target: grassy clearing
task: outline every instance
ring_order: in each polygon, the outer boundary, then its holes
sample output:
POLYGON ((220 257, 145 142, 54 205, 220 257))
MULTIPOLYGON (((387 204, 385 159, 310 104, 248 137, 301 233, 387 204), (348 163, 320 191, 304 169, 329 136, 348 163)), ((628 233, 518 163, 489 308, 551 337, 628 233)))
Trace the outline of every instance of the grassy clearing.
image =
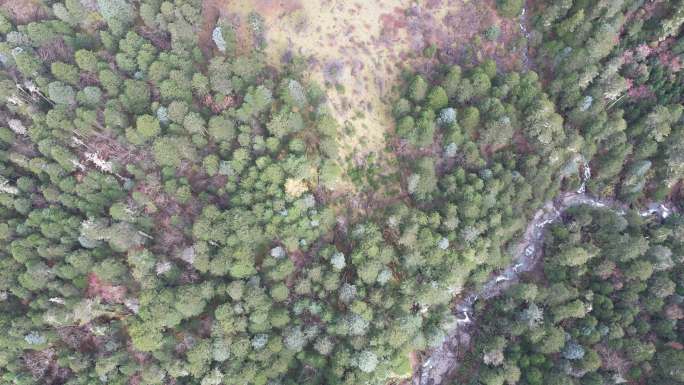
MULTIPOLYGON (((516 20, 503 20, 496 15, 492 1, 442 0, 428 0, 417 2, 406 0, 391 0, 360 2, 332 0, 256 0, 249 2, 240 1, 224 2, 220 14, 240 21, 237 29, 241 32, 250 12, 258 12, 265 19, 268 61, 271 65, 278 66, 287 53, 308 58, 308 71, 312 80, 328 86, 331 110, 342 125, 341 134, 342 156, 355 155, 357 159, 385 148, 385 134, 392 129, 391 104, 403 68, 413 68, 429 73, 437 62, 424 54, 427 47, 437 47, 449 60, 469 63, 493 56, 507 67, 517 65, 516 56, 502 50, 503 44, 516 37, 516 20), (479 38, 493 25, 497 25, 502 32, 498 42, 479 38)), ((206 0, 214 4, 218 0, 206 0)))

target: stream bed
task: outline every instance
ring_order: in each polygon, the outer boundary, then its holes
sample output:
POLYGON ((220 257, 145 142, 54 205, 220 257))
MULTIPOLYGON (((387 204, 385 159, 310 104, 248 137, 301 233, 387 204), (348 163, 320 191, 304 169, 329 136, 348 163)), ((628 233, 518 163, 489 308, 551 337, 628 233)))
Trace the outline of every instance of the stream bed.
MULTIPOLYGON (((452 375, 459 366, 458 357, 461 350, 469 347, 471 339, 472 327, 477 320, 473 317, 473 305, 479 299, 488 299, 498 296, 518 280, 520 273, 533 270, 541 258, 541 247, 546 226, 558 220, 567 209, 580 205, 587 205, 598 208, 609 208, 624 216, 628 206, 614 200, 606 200, 593 197, 585 193, 583 188, 576 192, 567 192, 548 202, 536 212, 526 229, 522 238, 515 247, 512 264, 494 276, 478 291, 465 295, 455 307, 457 319, 456 327, 449 332, 443 344, 429 352, 427 357, 415 372, 413 378, 413 385, 440 385, 452 375)), ((668 204, 655 202, 648 205, 646 209, 639 213, 643 216, 655 215, 663 219, 672 214, 676 210, 668 204)), ((585 177, 591 174, 587 171, 585 177)))

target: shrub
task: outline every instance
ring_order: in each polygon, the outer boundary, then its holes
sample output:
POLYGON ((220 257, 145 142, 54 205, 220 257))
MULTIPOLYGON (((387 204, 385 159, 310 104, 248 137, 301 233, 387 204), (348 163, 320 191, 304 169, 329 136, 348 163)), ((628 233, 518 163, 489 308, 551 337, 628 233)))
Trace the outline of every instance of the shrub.
POLYGON ((500 14, 505 17, 517 17, 521 12, 524 4, 524 0, 497 0, 496 2, 497 8, 500 14))
POLYGON ((139 134, 146 139, 152 138, 156 136, 161 132, 161 128, 158 120, 153 117, 149 115, 142 115, 137 118, 136 127, 139 134))
POLYGON ((72 87, 56 80, 55 82, 51 82, 48 86, 48 94, 51 100, 58 104, 73 105, 75 102, 75 93, 72 87))
POLYGON ((501 31, 500 27, 497 25, 492 25, 485 30, 484 35, 487 40, 491 41, 495 41, 499 38, 501 31))

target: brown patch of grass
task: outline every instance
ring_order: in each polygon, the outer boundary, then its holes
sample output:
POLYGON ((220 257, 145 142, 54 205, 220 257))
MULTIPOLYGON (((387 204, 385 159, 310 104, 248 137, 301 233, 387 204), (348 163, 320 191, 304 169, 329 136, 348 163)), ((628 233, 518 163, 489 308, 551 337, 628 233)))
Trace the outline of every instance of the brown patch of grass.
POLYGON ((101 298, 106 302, 113 303, 123 303, 127 290, 125 286, 112 285, 103 281, 96 273, 90 273, 87 280, 88 286, 86 290, 86 295, 91 298, 97 296, 101 298))
POLYGON ((7 14, 17 24, 26 24, 35 21, 47 18, 49 13, 47 9, 40 3, 34 0, 0 0, 0 9, 4 10, 7 14))
MULTIPOLYGON (((238 21, 237 30, 242 31, 250 12, 258 12, 265 20, 267 45, 266 52, 270 64, 278 66, 284 56, 297 55, 309 58, 307 71, 312 81, 328 85, 328 99, 332 112, 340 123, 341 158, 353 153, 366 154, 386 148, 385 134, 393 129, 393 120, 389 110, 400 86, 402 69, 407 68, 430 74, 439 63, 437 58, 424 57, 423 52, 427 47, 434 46, 441 49, 441 58, 447 62, 461 62, 467 66, 488 57, 494 57, 502 68, 509 69, 521 66, 521 53, 503 49, 521 36, 517 19, 500 18, 496 13, 493 0, 476 1, 460 0, 430 0, 418 6, 409 0, 386 0, 381 2, 342 1, 332 0, 257 0, 250 2, 225 2, 220 15, 238 21), (489 42, 483 38, 473 50, 466 50, 488 27, 498 24, 502 31, 497 41, 489 42)), ((207 4, 214 4, 219 0, 206 0, 207 4)), ((245 34, 239 33, 240 38, 245 39, 245 34)))
POLYGON ((293 12, 303 8, 302 3, 298 0, 256 0, 252 2, 253 4, 254 10, 266 18, 270 19, 283 17, 293 12))

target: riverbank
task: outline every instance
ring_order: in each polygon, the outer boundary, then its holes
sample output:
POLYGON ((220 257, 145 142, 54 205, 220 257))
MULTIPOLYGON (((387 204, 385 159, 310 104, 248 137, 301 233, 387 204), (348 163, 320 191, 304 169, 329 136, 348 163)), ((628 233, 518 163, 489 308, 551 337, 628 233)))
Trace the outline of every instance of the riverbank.
MULTIPOLYGON (((546 226, 559 220, 567 209, 581 205, 589 205, 596 208, 606 208, 617 211, 621 216, 627 212, 627 205, 617 201, 596 198, 582 192, 570 192, 561 194, 558 198, 545 204, 542 208, 537 211, 528 225, 522 239, 514 248, 515 254, 511 265, 498 274, 494 276, 479 290, 464 296, 462 300, 457 303, 454 309, 458 320, 455 328, 449 332, 447 337, 442 345, 428 353, 428 358, 424 360, 415 372, 412 381, 413 385, 441 385, 452 376, 459 366, 459 355, 463 350, 468 348, 472 339, 473 326, 477 321, 473 316, 473 306, 478 299, 491 299, 501 294, 518 280, 521 273, 533 270, 541 259, 541 249, 546 226)), ((676 211, 669 203, 654 202, 648 205, 646 209, 639 213, 643 216, 655 215, 664 219, 676 211)))

